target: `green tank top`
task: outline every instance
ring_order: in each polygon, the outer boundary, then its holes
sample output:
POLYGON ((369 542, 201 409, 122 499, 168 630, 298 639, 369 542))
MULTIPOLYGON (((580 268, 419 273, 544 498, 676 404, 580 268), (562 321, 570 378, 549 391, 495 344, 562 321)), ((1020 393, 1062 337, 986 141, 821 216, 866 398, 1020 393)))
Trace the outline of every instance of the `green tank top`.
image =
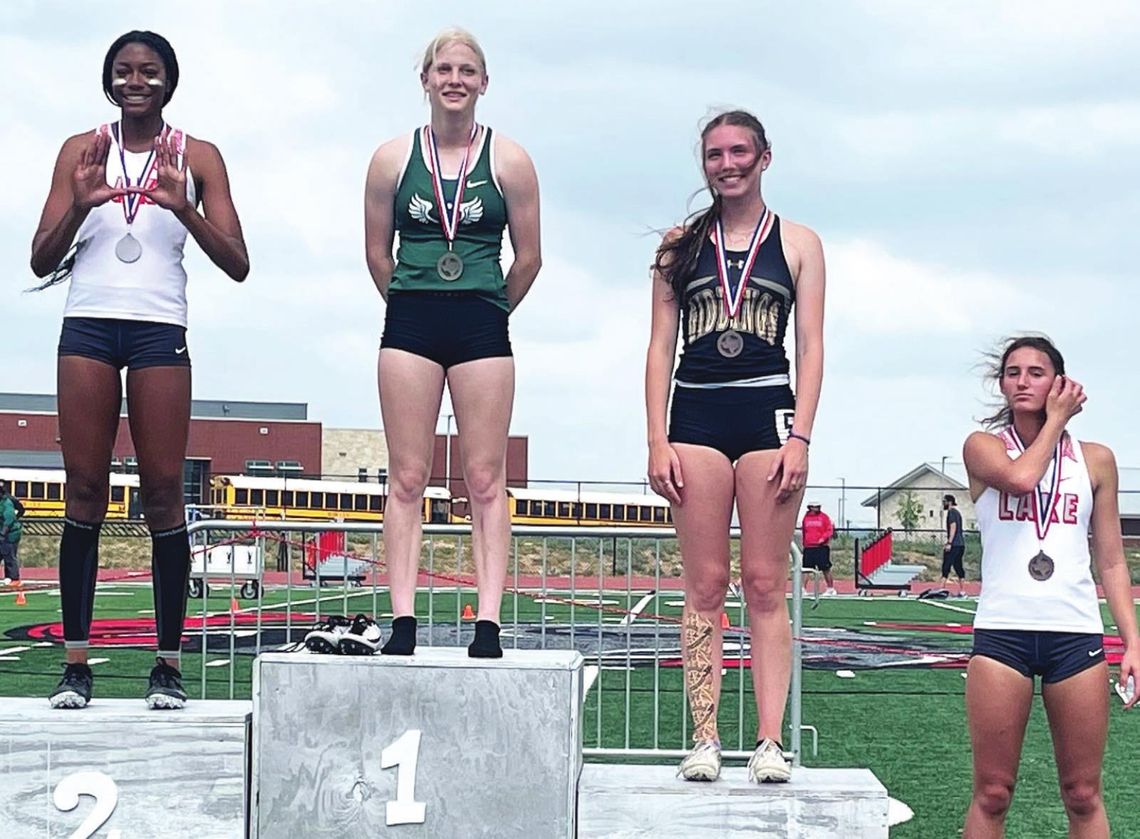
MULTIPOLYGON (((399 235, 396 263, 390 285, 392 293, 427 291, 459 291, 476 293, 509 311, 505 280, 500 262, 503 231, 507 224, 506 204, 494 178, 491 159, 492 130, 485 126, 475 165, 468 173, 462 198, 460 219, 452 250, 463 260, 463 272, 456 280, 443 280, 437 269, 437 262, 448 250, 442 227, 431 175, 424 161, 421 129, 414 132, 408 161, 399 183, 395 200, 395 228, 399 235)), ((445 201, 454 198, 458 181, 444 179, 443 186, 445 201)))

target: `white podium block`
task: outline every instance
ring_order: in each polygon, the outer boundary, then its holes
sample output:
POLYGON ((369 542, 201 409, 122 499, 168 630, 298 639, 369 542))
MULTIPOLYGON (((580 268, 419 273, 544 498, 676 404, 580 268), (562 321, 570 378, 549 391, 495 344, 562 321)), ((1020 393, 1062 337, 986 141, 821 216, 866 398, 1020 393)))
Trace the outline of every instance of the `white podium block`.
POLYGON ((734 831, 749 835, 795 839, 887 839, 888 792, 868 769, 796 768, 789 783, 757 785, 748 781, 744 767, 726 767, 716 783, 686 782, 676 777, 676 766, 584 765, 579 786, 579 838, 586 839, 596 837, 681 837, 722 836, 734 831))
POLYGON ((470 659, 463 648, 421 648, 411 657, 383 656, 358 657, 291 653, 262 654, 255 663, 253 679, 252 777, 253 835, 264 839, 321 835, 345 839, 381 837, 527 837, 575 837, 575 798, 581 763, 582 656, 576 652, 507 650, 502 660, 470 659))
POLYGON ((252 705, 242 701, 190 701, 184 710, 148 710, 142 699, 96 699, 85 709, 52 709, 45 698, 0 698, 0 791, 4 804, 0 811, 0 837, 115 836, 118 830, 123 838, 184 835, 196 839, 232 839, 245 833, 244 804, 247 726, 252 705))

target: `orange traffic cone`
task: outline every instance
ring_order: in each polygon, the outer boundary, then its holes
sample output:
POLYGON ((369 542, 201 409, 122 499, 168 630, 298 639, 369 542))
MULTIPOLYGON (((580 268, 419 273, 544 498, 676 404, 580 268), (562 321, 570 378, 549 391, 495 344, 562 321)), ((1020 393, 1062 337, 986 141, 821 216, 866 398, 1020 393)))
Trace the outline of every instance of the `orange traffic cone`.
POLYGON ((470 603, 464 605, 464 608, 462 612, 462 619, 468 621, 477 619, 470 603))
POLYGON ((15 606, 23 606, 27 605, 27 601, 25 592, 22 589, 18 591, 15 601, 15 606))
POLYGON ((238 601, 236 597, 231 597, 230 610, 232 612, 236 612, 240 610, 240 606, 238 601))
POLYGON ((729 618, 726 612, 722 612, 721 623, 721 629, 730 629, 731 625, 729 618))

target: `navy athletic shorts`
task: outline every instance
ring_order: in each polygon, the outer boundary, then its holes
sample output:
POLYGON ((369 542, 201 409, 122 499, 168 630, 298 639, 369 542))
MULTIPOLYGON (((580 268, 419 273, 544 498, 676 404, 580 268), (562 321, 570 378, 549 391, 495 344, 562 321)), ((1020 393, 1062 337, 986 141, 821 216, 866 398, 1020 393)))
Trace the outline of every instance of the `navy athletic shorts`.
POLYGON ((789 386, 694 388, 677 385, 673 393, 668 436, 669 443, 681 443, 711 447, 721 452, 733 463, 749 452, 779 449, 787 440, 794 416, 795 398, 789 386))
POLYGON ((186 330, 180 326, 163 323, 103 318, 68 317, 64 319, 58 347, 58 356, 79 356, 102 362, 121 370, 125 367, 132 370, 161 366, 191 367, 186 338, 186 330))
POLYGON ((447 369, 453 366, 480 359, 512 356, 508 325, 508 312, 480 295, 469 292, 404 292, 389 294, 381 347, 403 350, 428 359, 447 369))
POLYGON ((1103 634, 1017 630, 975 629, 972 656, 982 656, 993 659, 1014 669, 1026 677, 1040 676, 1043 683, 1056 683, 1077 674, 1105 660, 1103 634))

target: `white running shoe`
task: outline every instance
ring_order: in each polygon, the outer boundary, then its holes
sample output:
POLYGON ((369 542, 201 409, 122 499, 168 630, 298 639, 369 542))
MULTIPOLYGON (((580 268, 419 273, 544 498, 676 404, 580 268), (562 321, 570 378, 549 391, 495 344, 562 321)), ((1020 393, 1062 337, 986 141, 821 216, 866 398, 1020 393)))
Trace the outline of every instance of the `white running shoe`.
POLYGON ((770 739, 764 739, 757 747, 748 763, 748 770, 749 778, 755 783, 784 782, 789 781, 791 776, 791 768, 784 756, 782 747, 776 742, 770 739))
POLYGON ((829 597, 833 597, 837 596, 837 592, 834 587, 830 587, 824 592, 824 596, 829 597))
POLYGON ((721 767, 721 751, 719 743, 712 741, 699 741, 680 763, 677 774, 685 780, 710 782, 719 779, 721 767))

